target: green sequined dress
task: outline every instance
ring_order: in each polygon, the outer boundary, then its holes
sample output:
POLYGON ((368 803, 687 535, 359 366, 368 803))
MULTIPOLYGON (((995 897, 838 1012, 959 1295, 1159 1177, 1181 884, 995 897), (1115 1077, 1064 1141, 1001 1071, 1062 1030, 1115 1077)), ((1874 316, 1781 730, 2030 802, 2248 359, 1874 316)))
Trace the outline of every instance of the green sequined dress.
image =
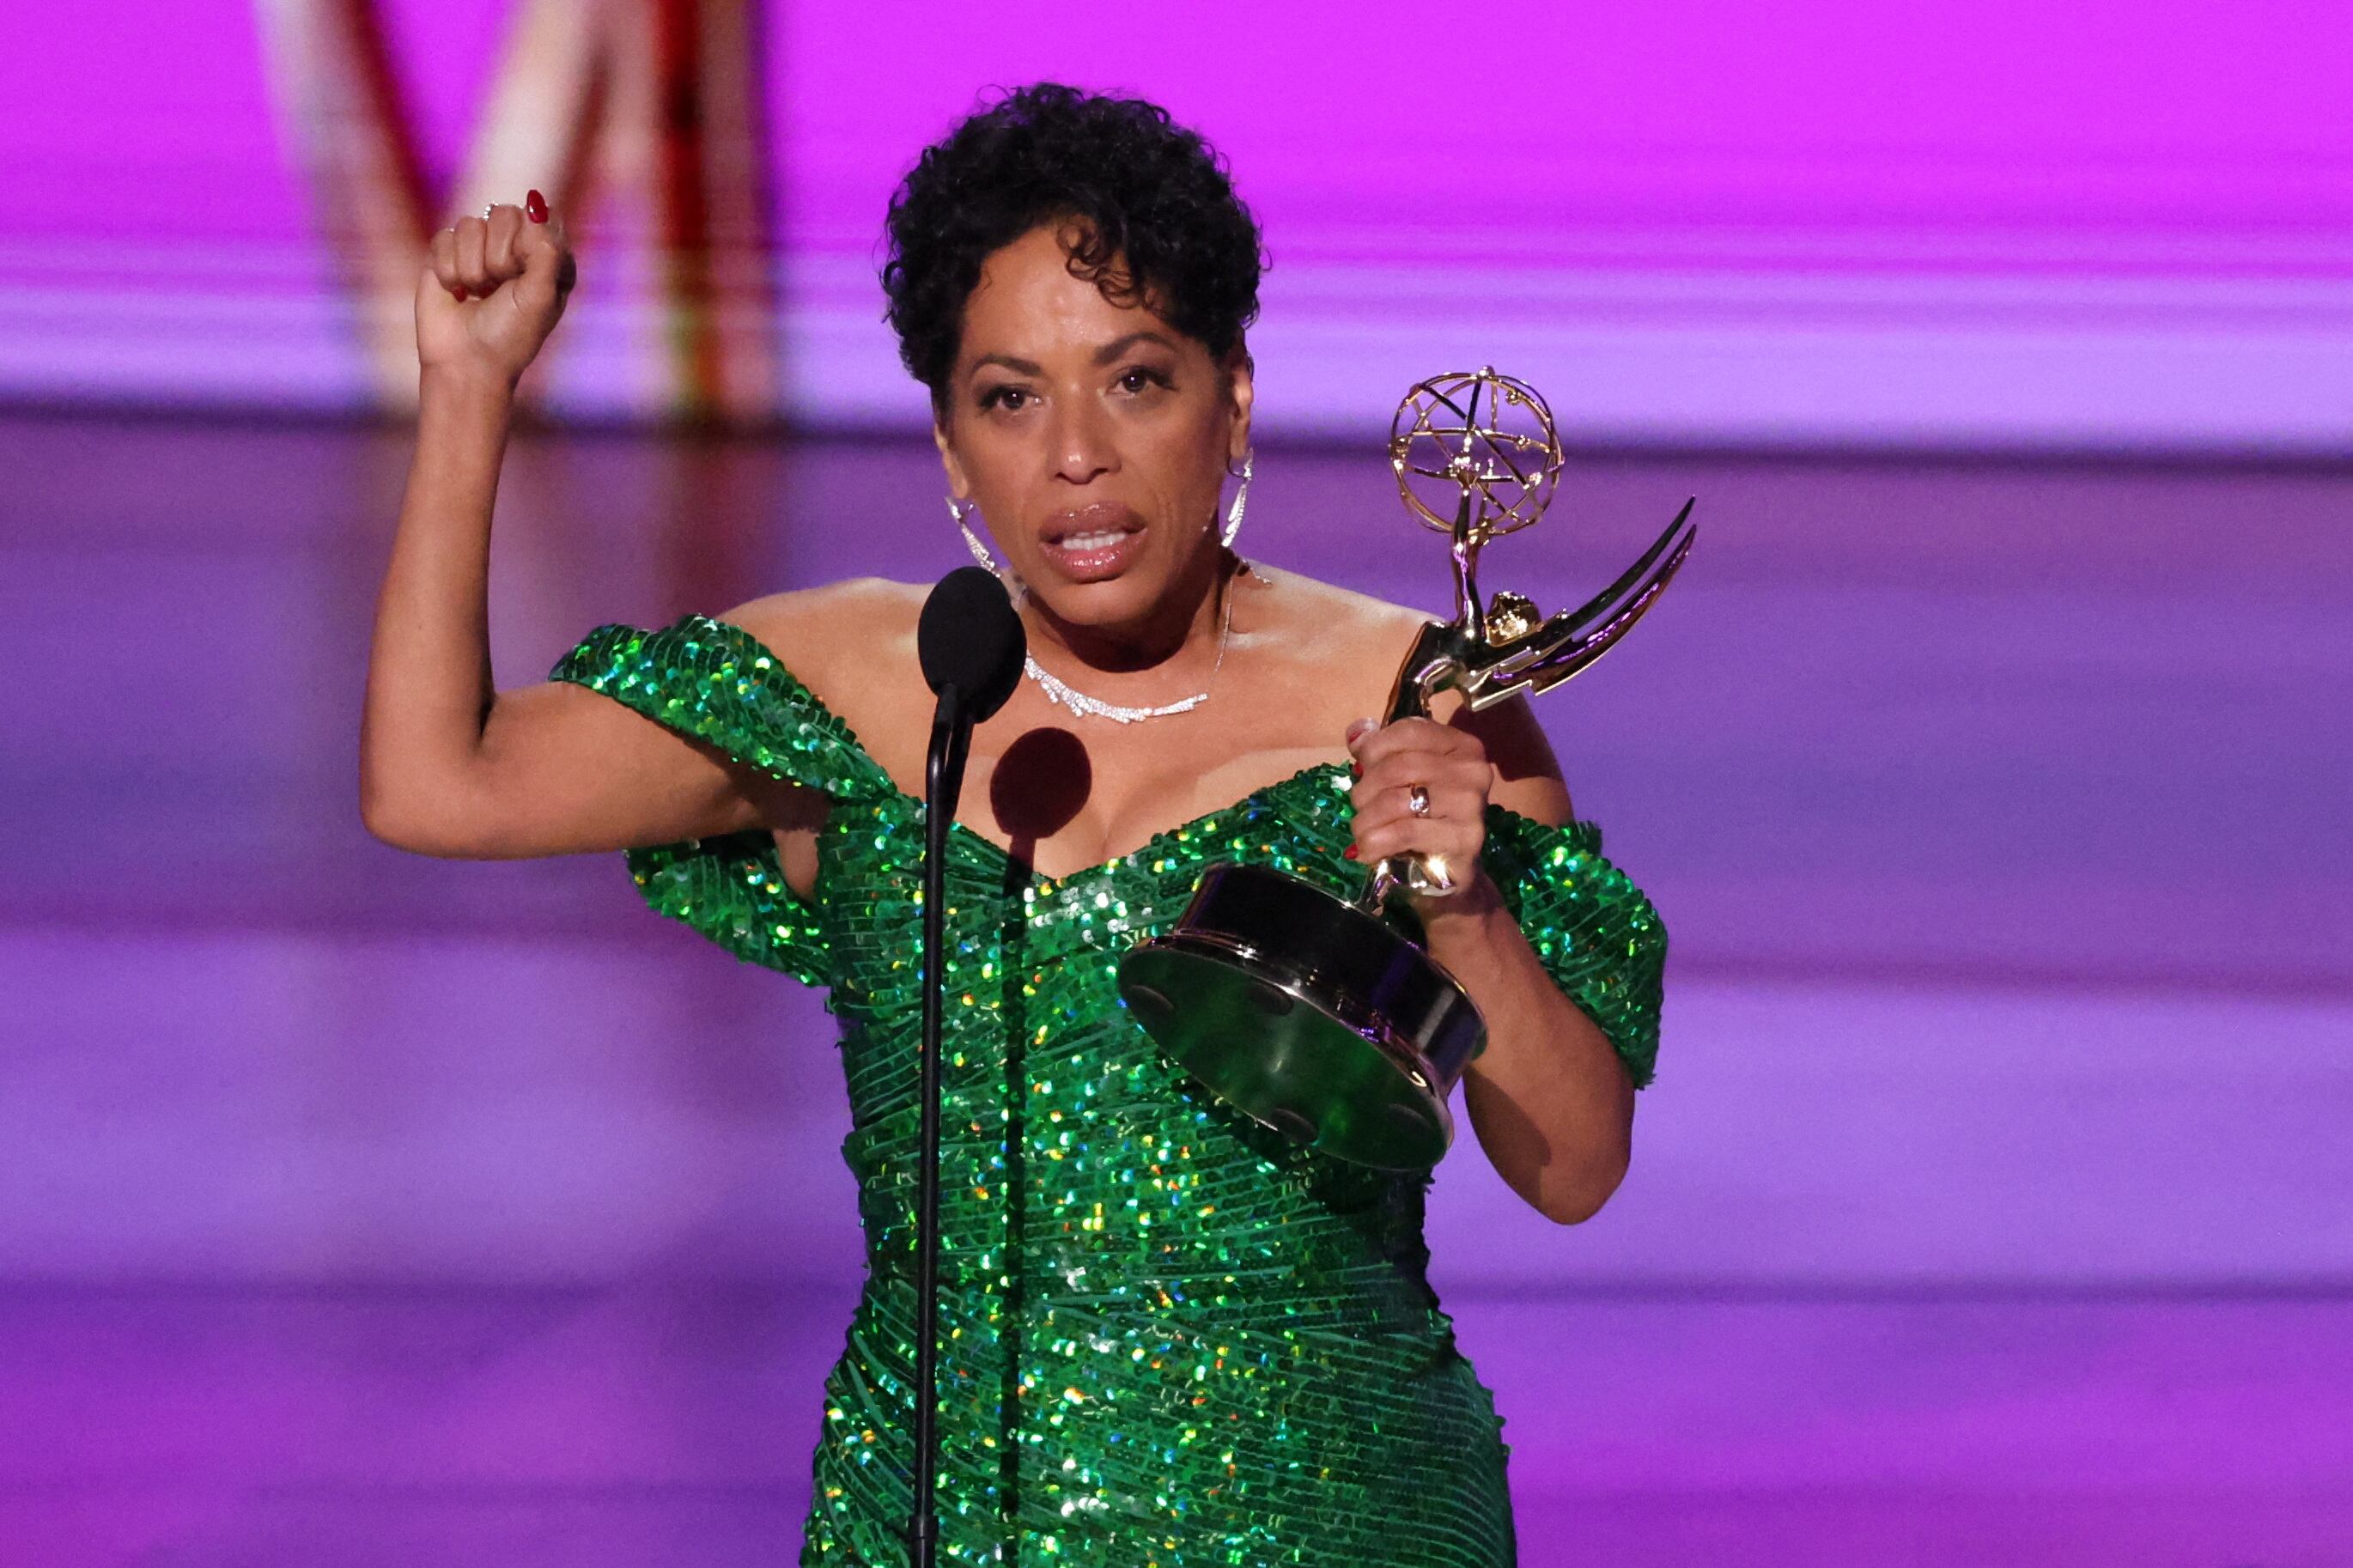
MULTIPOLYGON (((1343 892, 1355 890, 1345 766, 1315 766, 1160 836, 1129 855, 1058 879, 1032 877, 990 841, 957 826, 948 865, 943 1230, 941 1561, 961 1564, 1058 1562, 1115 1568, 1295 1564, 1344 1568, 1494 1568, 1515 1561, 1500 1421, 1425 1279, 1424 1177, 1374 1173, 1302 1150, 1221 1107, 1160 1056, 1117 1001, 1113 969, 1129 944, 1174 922, 1205 865, 1221 859, 1273 863, 1343 892)), ((842 1151, 858 1181, 869 1276, 826 1393, 803 1564, 902 1564, 909 1503, 922 804, 896 787, 844 724, 745 631, 691 615, 661 630, 598 626, 552 671, 762 770, 829 795, 814 898, 793 894, 765 831, 631 850, 627 862, 646 901, 744 958, 829 989, 854 1121, 842 1151)), ((1557 830, 1493 807, 1484 860, 1548 970, 1646 1082, 1655 1051, 1664 931, 1641 891, 1603 858, 1589 824, 1557 830)))

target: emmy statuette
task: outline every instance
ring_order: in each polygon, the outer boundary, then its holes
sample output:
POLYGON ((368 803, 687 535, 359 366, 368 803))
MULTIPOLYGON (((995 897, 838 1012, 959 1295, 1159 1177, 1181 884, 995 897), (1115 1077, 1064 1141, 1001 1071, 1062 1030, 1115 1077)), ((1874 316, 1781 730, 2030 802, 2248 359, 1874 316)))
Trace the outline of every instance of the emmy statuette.
MULTIPOLYGON (((1485 1023, 1460 985, 1389 912, 1396 890, 1441 897, 1455 886, 1456 869, 1407 857, 1376 867, 1355 903, 1269 868, 1225 863, 1208 868, 1179 922, 1124 957, 1118 981, 1128 1009, 1157 1043, 1214 1094, 1258 1121, 1341 1159, 1393 1171, 1429 1168, 1447 1152, 1454 1131, 1448 1097, 1465 1067, 1485 1046, 1485 1023)), ((1666 588, 1696 536, 1688 500, 1668 529, 1616 582, 1581 607, 1542 619, 1528 598, 1503 591, 1482 599, 1476 579, 1480 552, 1491 540, 1535 523, 1552 497, 1564 460, 1550 410, 1532 388, 1489 367, 1420 382, 1401 403, 1390 431, 1390 458, 1406 506, 1422 524, 1451 536, 1456 602, 1454 620, 1426 625, 1398 671, 1386 718, 1428 717, 1431 697, 1451 688, 1474 710, 1556 685, 1586 668, 1620 640, 1666 588)))

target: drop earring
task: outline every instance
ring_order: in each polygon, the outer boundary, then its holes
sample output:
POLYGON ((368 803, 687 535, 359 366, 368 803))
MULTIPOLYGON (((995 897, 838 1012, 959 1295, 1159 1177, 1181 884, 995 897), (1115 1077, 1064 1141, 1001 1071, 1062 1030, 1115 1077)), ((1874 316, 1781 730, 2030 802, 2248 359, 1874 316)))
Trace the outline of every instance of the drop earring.
POLYGON ((986 545, 969 525, 968 519, 975 508, 973 503, 960 501, 951 494, 946 501, 948 510, 975 562, 1002 581, 1007 575, 1005 570, 995 559, 986 545))
POLYGON ((1254 447, 1246 447, 1240 477, 1241 481, 1229 510, 1221 538, 1222 544, 1229 549, 1242 524, 1254 462, 1254 447))

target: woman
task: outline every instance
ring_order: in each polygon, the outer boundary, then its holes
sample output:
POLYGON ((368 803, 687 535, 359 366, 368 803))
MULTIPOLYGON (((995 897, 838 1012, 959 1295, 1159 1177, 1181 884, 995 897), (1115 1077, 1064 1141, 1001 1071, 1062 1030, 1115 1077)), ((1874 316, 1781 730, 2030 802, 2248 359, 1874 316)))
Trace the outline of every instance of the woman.
MULTIPOLYGON (((925 152, 892 202, 885 286, 906 365, 930 390, 950 506, 976 551, 1014 579, 1036 667, 976 735, 951 846, 940 1507, 944 1561, 1490 1566, 1514 1557, 1498 1421, 1424 1279, 1421 1178, 1392 1177, 1304 1151, 1223 1108, 1163 1058, 1117 1006, 1113 969, 1131 942, 1173 921, 1208 860, 1271 858, 1341 890, 1380 858, 1413 851, 1471 868, 1453 895, 1419 901, 1431 950, 1473 995, 1491 1028, 1463 1089, 1478 1145, 1521 1197, 1564 1224, 1593 1214, 1626 1170, 1633 1089, 1653 1056, 1664 932, 1637 889, 1601 858, 1524 705, 1444 721, 1372 722, 1421 616, 1238 557, 1220 536, 1223 480, 1249 474, 1259 236, 1210 150, 1151 105, 1042 85, 1006 97, 925 152)), ((495 691, 484 645, 486 533, 514 382, 559 316, 572 269, 560 227, 537 196, 438 235, 417 296, 423 393, 417 451, 375 626, 362 750, 364 815, 379 838, 423 853, 485 858, 622 849, 648 901, 744 957, 830 988, 850 1090, 870 1278, 828 1391, 804 1563, 897 1563, 908 1509, 920 802, 930 702, 913 650, 923 585, 866 580, 774 595, 658 630, 597 627, 538 687, 495 691)))

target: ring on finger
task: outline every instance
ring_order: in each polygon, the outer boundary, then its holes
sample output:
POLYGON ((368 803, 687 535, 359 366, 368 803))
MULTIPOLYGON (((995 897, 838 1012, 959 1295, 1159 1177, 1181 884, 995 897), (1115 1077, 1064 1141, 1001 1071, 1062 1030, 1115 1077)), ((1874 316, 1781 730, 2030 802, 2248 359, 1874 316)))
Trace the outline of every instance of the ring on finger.
POLYGON ((1420 783, 1413 783, 1407 785, 1407 809, 1409 814, 1418 818, 1427 818, 1430 814, 1430 801, 1428 788, 1420 783))
POLYGON ((481 216, 486 220, 492 218, 494 215, 495 204, 486 204, 481 216))

